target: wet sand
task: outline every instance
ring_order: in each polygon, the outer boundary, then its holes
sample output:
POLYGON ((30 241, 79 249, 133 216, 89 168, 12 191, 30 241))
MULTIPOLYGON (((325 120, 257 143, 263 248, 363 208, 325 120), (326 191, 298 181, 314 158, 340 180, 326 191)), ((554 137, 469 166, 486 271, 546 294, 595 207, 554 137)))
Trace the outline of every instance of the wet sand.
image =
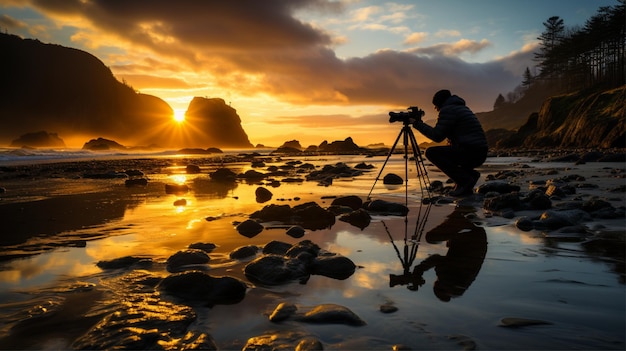
MULTIPOLYGON (((267 222, 261 234, 248 238, 237 233, 236 224, 248 219, 250 214, 270 204, 294 206, 312 201, 325 208, 338 196, 356 195, 365 200, 384 159, 358 156, 333 156, 297 159, 321 167, 343 161, 351 167, 363 161, 376 167, 363 175, 334 180, 328 187, 313 181, 282 182, 287 177, 303 177, 304 172, 276 178, 280 182, 241 180, 229 185, 218 185, 206 175, 223 165, 208 159, 133 160, 27 166, 2 173, 0 203, 2 221, 0 287, 2 325, 0 337, 1 349, 78 348, 100 328, 100 349, 112 342, 134 348, 202 348, 204 337, 210 336, 219 350, 251 348, 250 340, 272 335, 293 347, 310 336, 320 342, 325 349, 384 350, 402 347, 409 349, 624 349, 624 246, 611 251, 587 249, 580 243, 599 233, 623 233, 625 218, 593 218, 583 223, 588 238, 553 238, 544 230, 523 231, 514 226, 517 218, 542 214, 537 210, 516 211, 512 217, 483 209, 483 196, 475 195, 462 200, 441 196, 425 218, 419 207, 421 193, 415 183, 409 188, 409 216, 373 215, 370 224, 362 229, 338 220, 329 229, 307 230, 301 239, 284 234, 288 225, 267 222), (358 266, 354 274, 343 281, 313 274, 305 284, 293 282, 272 287, 252 284, 242 272, 251 259, 233 260, 228 255, 238 247, 249 245, 262 247, 274 239, 293 244, 309 239, 325 250, 345 256, 358 266), (214 276, 233 276, 249 285, 244 299, 236 304, 207 307, 162 296, 148 283, 167 277, 166 259, 195 242, 216 243, 209 263, 199 268, 214 276), (324 304, 346 306, 367 323, 359 327, 333 323, 308 324, 290 320, 282 323, 269 322, 268 317, 280 302, 291 302, 303 308, 324 304), (84 178, 87 170, 91 175, 139 168, 148 180, 146 187, 126 187, 124 178, 84 178), (99 269, 97 262, 127 256, 143 257, 152 261, 149 266, 130 266, 114 270, 99 269), (257 203, 254 192, 261 185, 274 193, 269 203, 257 203), (180 194, 167 194, 165 184, 186 183, 190 191, 180 194), (185 168, 188 163, 200 164, 200 174, 186 174, 185 168), (168 312, 156 312, 154 305, 189 317, 180 321, 168 312), (418 240, 410 240, 417 227, 424 227, 418 240), (112 324, 115 313, 126 318, 112 324), (138 344, 128 343, 128 337, 142 341, 138 344), (382 306, 390 307, 391 313, 381 313, 382 306), (184 198, 186 206, 173 205, 184 198), (191 335, 184 345, 184 333, 191 335)), ((576 195, 553 200, 553 205, 600 197, 617 209, 625 207, 625 193, 614 191, 625 184, 623 163, 551 163, 502 158, 489 160, 482 170, 479 186, 487 182, 486 177, 507 170, 517 171, 504 181, 521 186, 521 192, 528 192, 530 183, 576 174, 585 178, 576 195)), ((390 188, 379 183, 372 197, 403 203, 405 199, 404 187, 390 188)), ((226 164, 238 173, 252 169, 249 159, 226 164)), ((387 171, 403 175, 403 162, 388 164, 387 171)), ((429 167, 430 181, 447 181, 442 174, 429 167)), ((292 158, 272 159, 267 164, 284 165, 292 158)))

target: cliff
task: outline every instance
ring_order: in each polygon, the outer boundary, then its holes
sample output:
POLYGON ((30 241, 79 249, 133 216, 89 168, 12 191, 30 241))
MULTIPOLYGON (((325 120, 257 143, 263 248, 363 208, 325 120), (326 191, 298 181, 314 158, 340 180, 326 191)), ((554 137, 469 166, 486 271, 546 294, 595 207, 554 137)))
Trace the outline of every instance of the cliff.
POLYGON ((619 88, 603 91, 584 91, 551 97, 546 100, 537 114, 531 114, 526 123, 513 134, 500 140, 496 143, 496 147, 517 147, 538 148, 549 147, 572 148, 626 148, 626 85, 619 88))
POLYGON ((152 143, 159 142, 158 137, 151 140, 143 140, 138 137, 147 137, 146 129, 156 124, 171 120, 173 111, 167 103, 156 97, 135 92, 132 88, 118 81, 107 66, 95 57, 87 52, 58 45, 41 43, 37 40, 25 39, 12 35, 0 34, 0 74, 3 84, 0 85, 0 121, 3 126, 0 130, 0 144, 6 144, 17 136, 34 131, 43 130, 54 132, 65 137, 73 135, 85 136, 102 135, 139 142, 152 143))

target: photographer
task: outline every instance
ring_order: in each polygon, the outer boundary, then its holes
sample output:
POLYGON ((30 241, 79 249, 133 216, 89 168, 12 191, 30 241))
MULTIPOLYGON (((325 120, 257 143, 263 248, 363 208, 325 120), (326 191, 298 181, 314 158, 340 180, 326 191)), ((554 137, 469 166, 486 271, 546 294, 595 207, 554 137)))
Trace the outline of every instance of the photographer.
POLYGON ((432 127, 423 122, 420 117, 413 122, 413 127, 426 137, 436 142, 440 142, 447 138, 449 145, 445 146, 434 146, 426 149, 425 156, 429 160, 456 183, 455 188, 448 194, 452 196, 462 196, 471 194, 481 174, 474 169, 483 164, 487 155, 488 147, 485 134, 480 123, 475 115, 466 105, 464 100, 456 95, 452 95, 449 90, 440 90, 434 96, 432 102, 439 113, 436 125, 432 127))

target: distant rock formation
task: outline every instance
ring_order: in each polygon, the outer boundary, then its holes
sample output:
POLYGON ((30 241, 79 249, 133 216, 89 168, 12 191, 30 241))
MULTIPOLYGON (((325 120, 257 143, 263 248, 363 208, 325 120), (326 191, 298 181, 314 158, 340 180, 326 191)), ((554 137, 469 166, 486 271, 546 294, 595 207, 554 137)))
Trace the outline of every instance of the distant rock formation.
POLYGON ((203 143, 221 148, 251 148, 253 147, 241 125, 241 120, 235 109, 225 104, 224 100, 220 98, 212 98, 194 97, 190 103, 185 115, 187 120, 191 123, 196 123, 199 129, 203 131, 206 138, 203 143))
POLYGON ((162 144, 163 135, 145 133, 149 128, 164 122, 171 122, 173 111, 167 103, 156 97, 138 93, 131 87, 117 80, 109 69, 98 59, 89 53, 79 50, 52 44, 45 44, 37 40, 23 39, 18 36, 0 33, 0 76, 2 80, 0 87, 0 144, 7 144, 13 136, 40 130, 54 130, 67 138, 87 134, 108 135, 120 140, 132 140, 139 144, 162 144))
POLYGON ((302 150, 303 149, 299 141, 297 140, 290 140, 292 141, 287 141, 282 144, 279 148, 289 148, 302 150))
POLYGON ((66 146, 63 140, 59 137, 57 133, 49 133, 45 131, 38 131, 40 132, 29 133, 22 135, 17 139, 13 140, 10 145, 12 147, 44 147, 65 148, 66 146))
POLYGON ((97 151, 114 150, 125 150, 128 148, 120 144, 115 141, 103 138, 99 138, 90 140, 89 142, 85 143, 82 149, 87 150, 97 151))

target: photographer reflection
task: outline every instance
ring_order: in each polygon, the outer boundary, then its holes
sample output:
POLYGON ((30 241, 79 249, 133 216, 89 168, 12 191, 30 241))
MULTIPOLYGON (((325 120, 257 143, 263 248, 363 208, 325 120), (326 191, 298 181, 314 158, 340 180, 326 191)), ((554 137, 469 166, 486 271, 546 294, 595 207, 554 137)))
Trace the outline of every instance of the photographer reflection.
POLYGON ((433 285, 434 294, 442 301, 447 302, 456 297, 460 297, 468 289, 479 273, 487 251, 487 244, 486 233, 484 229, 475 225, 465 217, 466 212, 461 208, 457 208, 448 216, 444 222, 426 233, 426 241, 431 244, 446 241, 448 249, 447 255, 443 256, 436 254, 430 256, 414 267, 413 273, 406 273, 401 276, 390 275, 390 285, 400 284, 407 285, 410 290, 415 290, 426 282, 423 278, 423 273, 434 267, 437 277, 433 285))
POLYGON ((448 195, 455 196, 470 195, 481 174, 474 169, 483 164, 486 159, 488 148, 486 137, 482 127, 476 116, 466 105, 464 100, 456 95, 452 95, 449 90, 440 90, 434 96, 432 102, 435 108, 439 113, 436 125, 432 127, 422 121, 421 116, 412 119, 413 127, 429 139, 438 142, 448 139, 449 146, 434 146, 426 149, 424 156, 455 182, 456 186, 448 195))

